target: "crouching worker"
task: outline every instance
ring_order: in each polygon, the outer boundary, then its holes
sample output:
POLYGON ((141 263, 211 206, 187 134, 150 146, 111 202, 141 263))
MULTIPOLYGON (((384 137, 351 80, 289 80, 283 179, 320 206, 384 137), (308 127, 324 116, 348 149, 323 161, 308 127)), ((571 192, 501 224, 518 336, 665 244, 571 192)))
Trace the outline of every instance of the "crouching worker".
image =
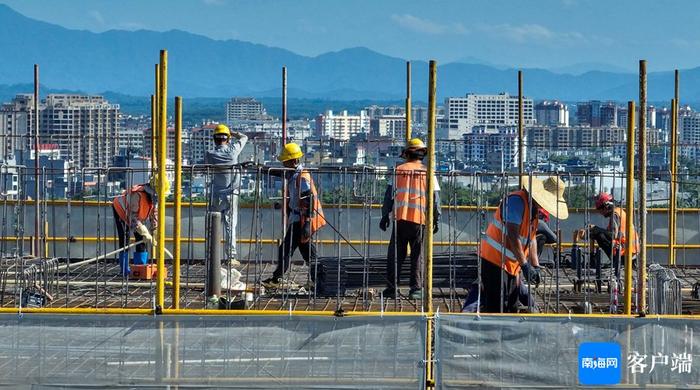
MULTIPOLYGON (((633 258, 639 252, 639 244, 638 237, 633 224, 632 226, 633 236, 631 246, 625 234, 628 223, 632 224, 633 222, 627 219, 626 212, 620 207, 616 207, 612 195, 606 192, 602 192, 594 197, 596 211, 608 220, 608 224, 606 228, 602 228, 594 225, 589 226, 590 236, 610 259, 611 259, 616 276, 619 277, 619 265, 623 263, 626 251, 631 248, 633 258)), ((637 267, 633 260, 633 267, 637 267)))
MULTIPOLYGON (((423 295, 422 265, 422 252, 426 226, 427 190, 428 185, 426 168, 422 162, 427 153, 427 148, 422 140, 416 138, 409 141, 401 155, 406 161, 395 169, 395 185, 388 185, 386 190, 382 208, 382 218, 380 222, 380 229, 385 232, 391 224, 390 214, 393 213, 396 222, 392 232, 387 254, 387 288, 382 292, 385 298, 395 298, 402 266, 407 256, 407 249, 410 245, 411 255, 410 282, 409 299, 422 299, 423 295)), ((440 206, 439 187, 437 179, 433 175, 433 208, 434 212, 433 233, 437 233, 440 215, 440 206)))
POLYGON ((261 281, 266 288, 278 288, 282 283, 284 274, 289 270, 291 257, 297 247, 307 265, 316 260, 316 249, 311 237, 326 224, 322 208, 313 179, 310 174, 301 163, 302 151, 297 143, 287 143, 277 159, 286 167, 294 170, 284 170, 284 177, 287 182, 288 194, 288 225, 283 241, 278 250, 278 263, 271 278, 261 281))
MULTIPOLYGON (((568 209, 563 196, 565 185, 558 178, 550 178, 543 182, 533 177, 522 189, 512 192, 504 198, 494 214, 494 219, 489 224, 484 237, 481 241, 481 278, 485 300, 485 312, 501 312, 501 306, 504 312, 517 312, 521 289, 522 280, 536 284, 540 281, 539 262, 537 251, 536 233, 538 226, 538 213, 541 208, 555 218, 564 219, 568 218, 568 209)), ((528 288, 527 295, 532 294, 528 288)))
MULTIPOLYGON (((130 236, 132 232, 136 241, 144 241, 137 245, 132 262, 137 265, 144 265, 148 263, 148 255, 146 243, 155 245, 155 241, 149 230, 143 223, 150 220, 151 231, 155 231, 158 225, 157 214, 157 190, 158 175, 153 175, 149 183, 134 185, 119 196, 115 197, 112 203, 113 212, 118 236, 119 247, 124 248, 129 245, 130 236)), ((125 276, 130 273, 128 250, 124 250, 118 254, 121 274, 125 276)), ((170 190, 170 184, 166 177, 163 183, 167 197, 170 190)))

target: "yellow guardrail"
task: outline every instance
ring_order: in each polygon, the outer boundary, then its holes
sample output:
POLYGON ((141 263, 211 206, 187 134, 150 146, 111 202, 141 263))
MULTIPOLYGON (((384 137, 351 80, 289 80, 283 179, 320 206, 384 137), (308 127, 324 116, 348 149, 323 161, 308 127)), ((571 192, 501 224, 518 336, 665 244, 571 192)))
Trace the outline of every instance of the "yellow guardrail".
MULTIPOLYGON (((47 237, 46 242, 82 242, 95 243, 99 241, 110 242, 117 242, 117 238, 113 237, 102 237, 98 239, 97 237, 74 237, 70 238, 64 237, 47 237)), ((340 240, 340 245, 360 245, 364 244, 371 245, 389 245, 389 240, 350 240, 344 241, 340 240)), ((478 247, 478 242, 474 241, 459 241, 455 242, 445 241, 434 241, 434 246, 478 247)), ((280 244, 278 239, 267 238, 258 240, 250 239, 237 239, 238 244, 253 244, 258 243, 262 244, 275 245, 280 244)), ((202 244, 206 242, 204 238, 199 237, 191 238, 184 237, 179 241, 186 243, 202 244)), ((676 244, 673 248, 682 249, 700 249, 700 244, 676 244)), ((339 240, 329 239, 318 239, 313 242, 323 245, 337 245, 339 240)), ((656 249, 664 249, 668 248, 668 243, 654 243, 646 245, 647 248, 656 249)), ((9 235, 5 237, 0 237, 0 241, 15 241, 21 238, 9 235)), ((563 242, 561 247, 568 248, 573 246, 573 242, 563 242)), ((174 242, 173 238, 167 237, 165 242, 174 242)), ((23 238, 28 241, 30 237, 23 238)))
MULTIPOLYGON (((66 206, 70 203, 73 206, 111 206, 112 201, 81 200, 59 200, 50 200, 41 202, 49 206, 66 206)), ((472 205, 460 205, 456 206, 450 205, 442 205, 441 210, 475 211, 480 210, 494 211, 496 206, 479 207, 472 205)), ((324 207, 330 209, 340 208, 361 209, 368 206, 359 203, 352 203, 350 204, 325 204, 324 207)), ((207 202, 190 202, 184 199, 181 207, 186 208, 191 206, 194 208, 207 208, 207 202)), ((3 204, 14 205, 19 203, 23 203, 27 205, 32 205, 36 202, 33 200, 6 200, 0 202, 0 206, 3 204)), ((659 213, 668 213, 669 207, 653 207, 647 209, 648 212, 659 213)), ((595 208, 569 208, 570 213, 595 212, 595 208)), ((678 213, 700 213, 700 208, 676 208, 678 213)), ((251 209, 255 207, 250 204, 241 203, 238 208, 247 209, 251 209)), ((381 209, 382 204, 372 203, 369 207, 373 209, 381 209)), ((173 201, 167 201, 165 207, 170 208, 175 206, 173 201)))

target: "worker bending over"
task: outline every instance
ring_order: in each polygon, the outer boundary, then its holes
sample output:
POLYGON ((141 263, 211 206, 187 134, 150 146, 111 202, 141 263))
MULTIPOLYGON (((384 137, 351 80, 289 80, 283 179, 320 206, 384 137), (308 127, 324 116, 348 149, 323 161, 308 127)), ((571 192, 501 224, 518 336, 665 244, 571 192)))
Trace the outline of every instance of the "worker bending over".
MULTIPOLYGON (((628 221, 626 213, 622 208, 614 206, 614 200, 611 194, 605 192, 601 192, 594 197, 596 211, 609 220, 607 228, 603 228, 593 225, 589 225, 590 238, 595 241, 598 245, 611 260, 615 271, 615 275, 619 278, 619 264, 624 263, 624 258, 628 245, 628 241, 626 235, 626 227, 628 222, 632 224, 631 220, 628 221)), ((633 257, 639 252, 639 245, 638 236, 633 224, 631 229, 634 233, 633 243, 631 248, 633 257)))
POLYGON ((239 156, 247 142, 248 138, 245 134, 238 132, 231 132, 226 125, 218 124, 213 133, 214 147, 206 152, 205 159, 205 164, 217 165, 221 168, 215 168, 211 182, 209 211, 221 213, 225 233, 224 264, 228 263, 233 266, 241 265, 237 259, 236 236, 236 230, 238 218, 238 202, 240 187, 240 175, 234 166, 238 163, 239 156), (232 136, 236 141, 231 142, 232 136))
MULTIPOLYGON (((130 235, 132 231, 136 241, 144 241, 136 246, 133 263, 139 265, 144 265, 148 263, 148 253, 146 249, 146 242, 156 246, 155 239, 143 223, 150 220, 151 231, 155 231, 158 225, 157 212, 157 201, 158 175, 153 175, 149 183, 135 185, 113 199, 112 206, 118 237, 119 247, 124 249, 129 243, 130 235)), ((130 272, 128 249, 119 253, 119 261, 121 273, 126 277, 130 272)), ((170 184, 167 178, 164 178, 163 188, 167 197, 170 191, 170 184)))
POLYGON ((568 210, 563 194, 565 186, 560 179, 552 177, 543 182, 535 177, 527 180, 523 188, 511 193, 504 198, 494 214, 494 218, 487 227, 486 233, 480 244, 481 268, 481 279, 484 295, 484 312, 501 312, 501 303, 505 312, 517 312, 519 295, 521 290, 520 271, 527 282, 538 284, 540 277, 536 235, 541 208, 555 218, 564 219, 568 218, 568 210))
POLYGON ((326 224, 321 205, 311 174, 301 164, 302 151, 297 143, 287 143, 278 158, 286 168, 293 169, 284 171, 284 177, 287 181, 288 195, 288 225, 284 239, 278 250, 278 264, 271 277, 261 282, 266 288, 277 288, 282 284, 284 274, 289 270, 291 254, 298 248, 307 265, 316 260, 316 248, 311 239, 314 233, 326 224))
MULTIPOLYGON (((395 223, 392 232, 387 255, 387 287, 383 293, 386 298, 395 298, 402 265, 407 255, 407 247, 410 246, 411 268, 409 298, 414 299, 422 299, 423 294, 422 289, 423 282, 422 277, 422 250, 425 233, 427 197, 427 175, 426 168, 421 161, 426 157, 427 149, 424 142, 416 138, 410 140, 400 156, 406 161, 395 169, 395 187, 390 184, 387 187, 382 208, 382 217, 379 228, 385 232, 391 223, 390 215, 393 211, 395 223)), ((433 175, 434 197, 434 205, 433 233, 437 233, 440 211, 439 184, 433 175)))

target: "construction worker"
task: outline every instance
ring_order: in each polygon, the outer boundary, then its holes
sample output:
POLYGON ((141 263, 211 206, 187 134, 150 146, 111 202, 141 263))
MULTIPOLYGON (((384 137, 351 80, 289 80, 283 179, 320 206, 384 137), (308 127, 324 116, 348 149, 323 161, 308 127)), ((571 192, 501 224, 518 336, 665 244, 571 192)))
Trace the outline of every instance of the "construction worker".
POLYGON ((312 178, 309 172, 305 170, 301 162, 303 153, 297 143, 287 143, 278 158, 285 168, 292 169, 284 171, 284 177, 287 182, 288 196, 288 225, 284 239, 278 250, 278 264, 271 277, 261 282, 266 288, 277 288, 282 284, 284 274, 289 270, 291 254, 298 248, 307 265, 316 260, 316 248, 311 239, 315 233, 326 224, 320 201, 312 178))
POLYGON ((537 247, 537 251, 538 259, 540 258, 546 244, 556 244, 558 240, 556 235, 551 229, 548 224, 550 218, 549 213, 542 209, 540 209, 538 218, 539 218, 537 230, 536 235, 537 247))
POLYGON ((519 296, 521 292, 521 268, 523 278, 529 283, 539 284, 540 278, 536 235, 541 208, 555 218, 564 219, 568 218, 568 209, 563 196, 565 187, 562 181, 553 177, 543 182, 535 177, 525 181, 524 187, 507 195, 496 210, 493 219, 488 226, 480 245, 481 267, 481 281, 485 298, 484 312, 501 312, 502 303, 505 312, 517 312, 519 296))
POLYGON ((237 259, 236 238, 236 231, 238 216, 238 202, 240 187, 240 174, 233 166, 238 164, 238 158, 248 139, 245 134, 238 132, 232 132, 225 124, 220 124, 215 127, 213 134, 214 147, 205 153, 205 164, 222 166, 215 169, 212 177, 210 194, 209 211, 221 213, 225 236, 225 247, 224 262, 234 266, 241 265, 237 259), (235 141, 231 142, 232 137, 235 141))
MULTIPOLYGON (((628 246, 626 235, 627 218, 626 213, 621 207, 616 207, 612 195, 606 192, 601 192, 594 197, 595 207, 597 212, 609 220, 607 228, 603 228, 593 225, 589 225, 590 238, 595 241, 607 256, 611 259, 616 276, 619 276, 618 264, 621 264, 620 259, 623 259, 628 246)), ((637 234, 632 225, 634 236, 632 250, 633 257, 639 250, 639 243, 637 234)))
MULTIPOLYGON (((158 224, 157 213, 157 201, 158 175, 153 175, 149 183, 135 185, 113 199, 112 206, 118 238, 120 248, 124 248, 128 245, 131 232, 133 232, 136 241, 144 241, 137 245, 133 259, 133 264, 144 265, 148 263, 148 253, 146 249, 146 243, 156 245, 155 240, 149 230, 143 223, 150 220, 151 230, 156 231, 158 224)), ((130 272, 128 249, 119 253, 119 261, 121 273, 126 277, 130 272)), ((170 183, 166 177, 163 184, 167 196, 170 191, 170 183)))
MULTIPOLYGON (((396 222, 393 228, 387 255, 387 287, 383 293, 386 298, 395 298, 401 267, 407 255, 407 247, 410 246, 411 265, 409 298, 414 299, 422 299, 422 246, 425 233, 427 196, 427 177, 426 168, 422 162, 427 153, 427 148, 422 140, 415 138, 410 140, 400 156, 406 161, 395 169, 395 187, 391 184, 387 186, 382 209, 382 217, 380 223, 380 229, 385 232, 391 223, 390 216, 392 211, 396 222)), ((440 207, 439 186, 437 180, 433 176, 434 196, 434 208, 433 233, 437 233, 440 214, 440 207)))

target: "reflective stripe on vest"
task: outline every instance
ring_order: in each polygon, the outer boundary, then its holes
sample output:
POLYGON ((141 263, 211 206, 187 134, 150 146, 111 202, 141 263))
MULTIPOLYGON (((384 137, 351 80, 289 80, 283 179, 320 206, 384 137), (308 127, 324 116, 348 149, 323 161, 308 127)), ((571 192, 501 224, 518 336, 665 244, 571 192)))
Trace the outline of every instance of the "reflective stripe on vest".
MULTIPOLYGON (((627 244, 626 229, 627 223, 626 212, 620 207, 614 207, 614 213, 620 221, 618 237, 613 237, 613 247, 618 251, 621 256, 626 253, 627 244)), ((639 241, 637 233, 632 222, 630 222, 632 225, 633 236, 634 236, 632 249, 632 253, 635 254, 639 252, 639 241)), ((608 226, 608 230, 614 234, 613 223, 614 216, 610 220, 608 226)))
POLYGON ((137 220, 143 222, 149 217, 153 209, 153 204, 143 185, 135 185, 121 195, 114 198, 113 203, 114 208, 121 220, 129 224, 130 214, 133 215, 135 210, 129 210, 130 201, 130 197, 135 195, 139 197, 139 206, 137 211, 136 209, 136 216, 137 220))
MULTIPOLYGON (((325 217, 323 212, 321 203, 319 198, 312 178, 309 172, 304 170, 297 176, 296 185, 298 199, 297 199, 299 207, 302 208, 300 218, 301 227, 306 223, 307 217, 310 221, 311 236, 321 228, 326 225, 325 217), (308 182, 311 189, 312 197, 312 207, 310 211, 303 208, 301 200, 301 182, 302 178, 308 182)), ((308 242, 309 238, 300 240, 303 242, 308 242)))
MULTIPOLYGON (((515 257, 514 253, 506 247, 505 243, 507 231, 501 215, 501 211, 505 206, 503 200, 495 212, 493 221, 488 225, 485 236, 481 239, 480 254, 482 258, 502 268, 511 275, 516 276, 519 272, 520 266, 515 257)), ((508 197, 516 195, 522 199, 524 206, 523 217, 518 230, 519 234, 518 240, 523 247, 524 253, 526 257, 528 256, 530 243, 534 241, 538 223, 537 219, 532 220, 531 209, 528 194, 523 190, 519 190, 508 195, 508 197)))
POLYGON ((396 221, 402 220, 424 225, 426 217, 425 213, 427 205, 426 193, 427 187, 427 176, 425 166, 419 162, 408 162, 398 166, 395 171, 395 181, 394 210, 396 221))

